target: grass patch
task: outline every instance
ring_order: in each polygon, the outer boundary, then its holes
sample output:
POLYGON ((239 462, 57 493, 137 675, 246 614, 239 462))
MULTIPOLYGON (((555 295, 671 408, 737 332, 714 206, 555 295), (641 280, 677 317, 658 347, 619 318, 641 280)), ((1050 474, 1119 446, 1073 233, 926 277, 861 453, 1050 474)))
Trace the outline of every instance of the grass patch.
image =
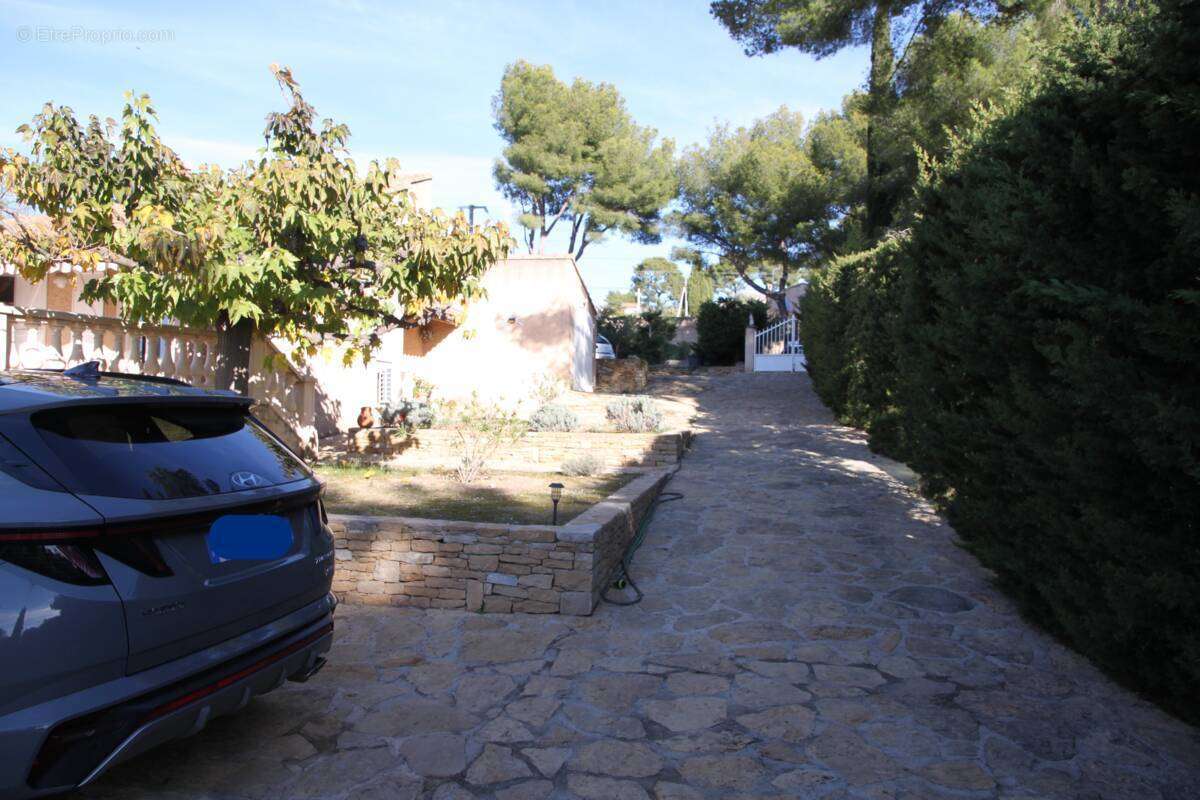
POLYGON ((450 474, 436 471, 374 467, 318 465, 315 472, 326 483, 325 506, 331 514, 401 516, 516 524, 551 524, 551 506, 548 483, 563 482, 565 489, 559 507, 558 523, 564 524, 636 477, 634 473, 605 474, 587 477, 542 473, 493 472, 468 485, 457 482, 450 474))

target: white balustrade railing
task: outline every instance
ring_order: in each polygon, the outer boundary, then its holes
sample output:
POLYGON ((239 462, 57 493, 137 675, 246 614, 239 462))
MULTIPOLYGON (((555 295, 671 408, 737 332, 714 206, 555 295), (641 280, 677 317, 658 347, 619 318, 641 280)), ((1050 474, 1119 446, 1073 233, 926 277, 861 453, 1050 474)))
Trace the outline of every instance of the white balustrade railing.
POLYGON ((307 456, 316 456, 319 441, 316 426, 316 379, 298 367, 270 340, 258 336, 252 344, 250 360, 251 371, 249 393, 260 413, 266 411, 280 424, 271 427, 278 432, 285 430, 290 434, 288 444, 307 456))
MULTIPOLYGON (((0 366, 6 369, 62 369, 95 360, 107 371, 175 378, 198 387, 215 388, 217 338, 215 332, 167 325, 129 326, 115 318, 0 305, 0 366)), ((315 424, 316 380, 298 369, 266 339, 257 338, 251 349, 250 395, 259 409, 269 409, 273 429, 304 454, 315 454, 318 441, 315 424), (263 366, 271 353, 271 369, 263 366)))
POLYGON ((165 325, 126 326, 120 319, 65 312, 0 307, 0 314, 4 317, 5 339, 4 368, 61 369, 89 361, 98 361, 104 370, 175 378, 194 385, 212 388, 215 373, 216 335, 212 332, 165 325))

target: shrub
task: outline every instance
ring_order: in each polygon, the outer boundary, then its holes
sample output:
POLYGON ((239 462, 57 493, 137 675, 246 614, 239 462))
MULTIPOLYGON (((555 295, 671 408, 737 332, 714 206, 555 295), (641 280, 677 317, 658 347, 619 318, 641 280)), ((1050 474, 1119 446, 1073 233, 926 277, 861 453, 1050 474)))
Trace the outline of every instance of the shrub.
POLYGON ((1200 26, 1167 12, 1135 16, 1127 25, 1101 24, 1085 30, 1047 62, 1047 79, 1010 112, 996 115, 962 141, 924 187, 920 203, 935 213, 915 231, 900 343, 901 391, 911 438, 922 442, 912 461, 938 491, 954 491, 947 509, 974 549, 1032 613, 1105 665, 1200 716, 1200 550, 1196 546, 1196 520, 1200 518, 1200 336, 1196 252, 1200 239, 1200 171, 1178 165, 1200 163, 1200 121, 1192 88, 1200 82, 1200 60, 1176 56, 1200 48, 1200 26))
POLYGON ((425 402, 421 401, 408 401, 407 424, 413 428, 424 429, 431 428, 437 425, 439 421, 439 404, 432 401, 425 402))
POLYGON ((648 397, 623 397, 609 403, 606 408, 606 414, 615 430, 622 432, 655 432, 660 429, 663 421, 663 414, 648 397))
POLYGON ((449 426, 456 436, 455 447, 459 460, 455 470, 455 476, 461 483, 469 484, 478 478, 487 462, 502 446, 516 442, 525 433, 526 425, 515 413, 496 406, 484 405, 474 393, 466 404, 449 404, 449 426))
POLYGON ((432 402, 414 401, 409 400, 396 403, 385 403, 377 409, 379 420, 384 427, 428 428, 433 427, 437 420, 437 411, 436 404, 432 402))
POLYGON ((577 415, 569 409, 563 406, 555 404, 548 404, 539 407, 529 419, 529 429, 533 431, 573 431, 578 428, 579 422, 577 415))
POLYGON ((895 327, 899 301, 898 278, 904 259, 904 237, 890 237, 871 250, 838 258, 814 276, 801 303, 799 326, 809 374, 816 392, 842 422, 865 429, 870 434, 872 448, 898 458, 904 457, 904 445, 895 398, 896 370, 895 327))
POLYGON ((670 359, 686 362, 693 352, 694 348, 693 344, 689 342, 681 342, 670 345, 669 352, 670 359))
POLYGON ((547 373, 542 375, 536 380, 531 395, 540 407, 555 403, 565 392, 565 382, 559 377, 551 373, 547 373))
POLYGON ((378 418, 382 426, 387 427, 394 427, 402 424, 407 413, 406 404, 402 403, 383 403, 376 409, 378 418))
POLYGON ((720 300, 706 302, 701 305, 697 313, 697 331, 698 339, 694 351, 704 365, 732 365, 744 359, 745 329, 751 315, 760 329, 767 325, 767 307, 766 302, 724 298, 720 300))
POLYGON ((943 163, 930 166, 914 199, 920 211, 908 241, 885 245, 860 259, 835 263, 805 304, 803 329, 817 387, 844 416, 872 422, 893 414, 908 458, 963 539, 1031 615, 1112 672, 1195 720, 1200 718, 1200 548, 1195 547, 1200 504, 1200 299, 1196 253, 1200 240, 1200 172, 1181 165, 1200 163, 1200 120, 1193 88, 1200 83, 1200 59, 1178 57, 1200 49, 1194 2, 1181 0, 1098 19, 1072 32, 1064 45, 1046 54, 1038 80, 958 133, 943 163), (878 369, 878 362, 893 364, 893 376, 856 384, 858 371, 878 369))
POLYGON ((599 473, 605 469, 605 463, 603 459, 593 453, 585 453, 564 461, 561 470, 565 475, 588 477, 599 473))
POLYGON ((597 320, 597 331, 609 340, 619 358, 637 356, 652 364, 660 364, 668 358, 672 341, 677 328, 677 321, 667 317, 660 311, 649 311, 637 316, 616 314, 607 309, 602 311, 597 320))
POLYGON ((427 403, 432 401, 433 395, 436 390, 436 386, 432 382, 420 377, 415 377, 413 383, 413 387, 412 391, 414 400, 427 403))

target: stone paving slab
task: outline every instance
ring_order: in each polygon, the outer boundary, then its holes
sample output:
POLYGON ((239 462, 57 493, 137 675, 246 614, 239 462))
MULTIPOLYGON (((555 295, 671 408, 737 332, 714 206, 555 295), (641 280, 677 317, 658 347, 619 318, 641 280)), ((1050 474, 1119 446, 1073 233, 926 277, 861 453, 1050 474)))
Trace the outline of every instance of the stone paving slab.
POLYGON ((121 766, 81 794, 95 798, 331 798, 351 800, 579 798, 583 800, 695 800, 699 798, 1166 798, 1200 798, 1200 739, 1196 731, 1114 685, 1081 658, 1023 622, 946 525, 896 478, 904 470, 868 451, 859 433, 835 425, 803 375, 724 375, 698 397, 704 432, 669 488, 687 499, 662 506, 633 568, 647 598, 637 607, 602 606, 592 618, 487 616, 462 612, 342 607, 330 665, 315 679, 256 700, 241 715, 217 720, 200 734, 121 766))

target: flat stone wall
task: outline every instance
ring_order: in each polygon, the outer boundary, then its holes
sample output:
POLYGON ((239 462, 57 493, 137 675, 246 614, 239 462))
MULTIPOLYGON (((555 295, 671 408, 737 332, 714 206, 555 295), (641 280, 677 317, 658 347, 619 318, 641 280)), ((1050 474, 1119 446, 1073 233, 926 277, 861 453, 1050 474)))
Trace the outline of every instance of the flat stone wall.
MULTIPOLYGON (((526 432, 518 442, 502 449, 486 464, 491 469, 559 471, 564 462, 586 455, 597 456, 606 468, 648 467, 669 467, 678 463, 690 441, 691 432, 654 433, 557 432, 526 432)), ((367 428, 352 432, 347 441, 347 454, 375 459, 399 466, 451 466, 458 461, 454 431, 435 429, 416 430, 410 434, 401 428, 367 428)))
POLYGON ((335 534, 336 566, 333 588, 343 602, 428 608, 465 608, 470 611, 544 613, 590 615, 650 506, 671 474, 669 470, 656 470, 639 477, 564 526, 514 525, 393 517, 330 515, 330 526, 335 534))

